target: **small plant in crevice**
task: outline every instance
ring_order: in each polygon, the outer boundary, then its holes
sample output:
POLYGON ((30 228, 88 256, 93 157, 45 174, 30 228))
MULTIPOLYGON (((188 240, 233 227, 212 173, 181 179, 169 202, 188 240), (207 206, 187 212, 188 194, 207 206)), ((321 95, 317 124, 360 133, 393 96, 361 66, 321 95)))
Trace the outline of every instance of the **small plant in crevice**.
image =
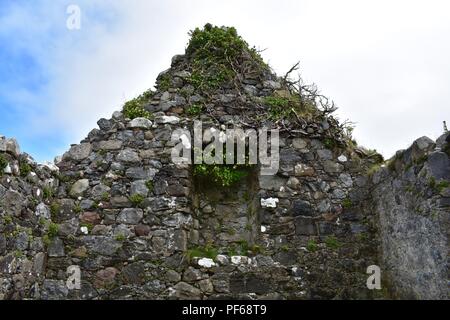
POLYGON ((428 181, 428 185, 431 189, 435 190, 436 186, 436 179, 434 177, 430 177, 428 181))
POLYGON ((356 235, 356 239, 361 242, 364 242, 369 240, 369 234, 365 232, 361 232, 356 235))
POLYGON ((80 224, 80 228, 85 227, 88 231, 89 233, 93 230, 94 226, 92 223, 83 222, 81 223, 80 224))
POLYGON ((146 186, 149 192, 153 192, 154 188, 154 184, 152 180, 147 180, 145 183, 146 186))
POLYGON ((60 211, 61 206, 60 205, 59 203, 55 202, 53 202, 50 206, 50 213, 52 217, 52 218, 56 218, 60 211))
POLYGON ((154 92, 148 91, 147 91, 142 94, 136 98, 133 99, 125 103, 123 107, 123 113, 126 118, 128 118, 132 119, 140 117, 149 119, 153 119, 153 115, 144 108, 145 103, 152 97, 153 93, 154 92))
POLYGON ((327 238, 326 236, 325 242, 326 246, 331 249, 339 249, 342 245, 339 241, 335 236, 328 236, 327 238))
POLYGON ((55 223, 51 222, 50 222, 48 226, 47 234, 49 238, 50 239, 51 239, 55 238, 58 234, 59 229, 59 225, 55 223))
POLYGON ((53 197, 53 190, 49 187, 44 187, 43 190, 43 197, 46 201, 47 200, 53 197))
POLYGON ((446 180, 440 180, 438 183, 434 177, 430 177, 428 181, 428 185, 435 193, 439 193, 450 186, 450 182, 446 180))
POLYGON ((44 244, 44 245, 48 247, 50 245, 51 241, 50 237, 46 234, 44 236, 43 234, 42 240, 44 244))
POLYGON ((443 180, 438 183, 437 182, 436 188, 437 192, 441 192, 445 189, 450 187, 450 182, 446 180, 443 180))
POLYGON ((1 176, 8 165, 8 162, 4 156, 0 154, 0 176, 1 176))
POLYGON ((366 174, 369 176, 373 176, 377 171, 381 169, 381 165, 379 164, 374 164, 370 166, 367 170, 366 174))
POLYGON ((101 196, 101 200, 106 202, 110 200, 111 196, 108 192, 103 192, 101 196))
POLYGON ((425 163, 428 159, 428 155, 426 154, 424 155, 423 155, 414 161, 414 164, 419 165, 421 165, 425 163))
POLYGON ((346 209, 347 209, 351 208, 353 204, 350 198, 345 198, 342 202, 342 207, 346 209))
POLYGON ((60 182, 67 183, 71 181, 71 177, 66 175, 60 174, 58 174, 57 177, 60 182))
POLYGON ((325 138, 323 141, 323 145, 328 149, 334 149, 337 145, 336 141, 334 139, 330 138, 325 138))
POLYGON ((134 194, 130 196, 129 199, 132 204, 137 207, 138 206, 143 202, 145 198, 142 195, 138 194, 134 194))
POLYGON ((207 244, 206 246, 202 247, 195 247, 187 250, 186 254, 185 255, 186 259, 190 262, 194 258, 209 258, 214 260, 217 257, 218 253, 218 249, 216 248, 211 244, 207 244))
POLYGON ((13 219, 11 215, 5 215, 3 218, 3 222, 6 224, 11 224, 13 221, 13 219))
POLYGON ((263 253, 263 248, 259 245, 255 244, 251 245, 245 240, 240 240, 233 244, 228 248, 228 255, 232 256, 243 255, 241 256, 246 256, 250 254, 256 255, 257 254, 263 253))
POLYGON ((318 247, 317 243, 312 239, 310 239, 307 243, 306 248, 309 252, 313 252, 317 251, 318 247))
POLYGON ((401 157, 402 156, 401 153, 396 153, 393 157, 387 160, 386 165, 388 169, 392 172, 396 172, 397 170, 397 164, 401 157))
POLYGON ((191 116, 195 116, 201 114, 201 113, 203 110, 203 105, 199 104, 194 104, 190 106, 186 109, 187 114, 191 116))
POLYGON ((14 257, 19 259, 25 256, 23 252, 24 251, 19 250, 15 250, 14 253, 14 257))
MULTIPOLYGON (((228 188, 234 185, 249 175, 252 169, 256 165, 249 164, 248 155, 246 156, 245 163, 241 164, 237 164, 237 159, 235 155, 234 164, 227 164, 226 156, 227 152, 226 147, 224 146, 222 163, 205 164, 205 163, 193 165, 193 176, 199 179, 203 185, 208 184, 212 184, 224 188, 228 188)), ((215 157, 215 151, 211 151, 211 157, 215 157)))
POLYGON ((170 75, 166 73, 167 74, 164 74, 157 79, 157 88, 162 91, 166 91, 170 89, 171 84, 171 80, 170 75))
POLYGON ((446 143, 446 144, 442 150, 444 152, 448 155, 449 158, 450 156, 450 143, 446 143))
POLYGON ((220 165, 216 164, 212 165, 202 164, 197 164, 199 165, 194 165, 194 169, 193 173, 195 177, 196 176, 208 179, 211 182, 222 187, 229 187, 235 184, 248 175, 248 171, 240 165, 225 165, 227 164, 220 165))
POLYGON ((21 163, 19 168, 20 172, 20 176, 22 177, 26 177, 32 170, 32 168, 29 164, 24 162, 25 163, 21 163))
POLYGON ((121 234, 117 234, 115 238, 116 240, 117 241, 122 242, 126 240, 126 239, 125 235, 121 234))
POLYGON ((81 213, 83 210, 81 206, 79 205, 81 204, 77 204, 77 206, 76 204, 73 210, 75 213, 81 213))

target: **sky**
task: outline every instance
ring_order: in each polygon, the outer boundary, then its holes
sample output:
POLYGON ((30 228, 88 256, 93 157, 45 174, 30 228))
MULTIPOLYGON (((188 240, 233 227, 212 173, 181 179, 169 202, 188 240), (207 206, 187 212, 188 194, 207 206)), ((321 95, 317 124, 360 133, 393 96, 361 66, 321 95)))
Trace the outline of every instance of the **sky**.
POLYGON ((435 140, 443 131, 443 119, 450 123, 450 2, 434 0, 421 1, 301 0, 226 0, 163 0, 59 0, 0 0, 0 135, 17 138, 22 149, 41 162, 51 160, 85 137, 101 117, 109 118, 115 110, 120 110, 124 102, 153 87, 158 74, 169 67, 172 55, 183 53, 189 39, 188 31, 207 24, 234 26, 249 44, 263 50, 262 55, 278 75, 283 75, 299 60, 303 80, 317 84, 323 94, 333 99, 339 108, 335 115, 342 120, 348 119, 355 123, 354 136, 359 144, 378 150, 386 157, 392 156, 396 150, 407 148, 415 139, 425 135, 435 140), (67 29, 67 20, 73 16, 66 11, 71 4, 80 8, 80 29, 67 29))

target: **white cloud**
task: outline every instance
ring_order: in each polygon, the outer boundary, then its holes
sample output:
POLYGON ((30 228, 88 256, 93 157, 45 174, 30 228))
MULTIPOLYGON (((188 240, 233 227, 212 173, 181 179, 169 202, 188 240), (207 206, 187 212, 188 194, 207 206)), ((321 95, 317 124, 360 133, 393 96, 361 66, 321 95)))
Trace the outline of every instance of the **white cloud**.
MULTIPOLYGON (((35 120, 36 126, 42 128, 57 124, 69 134, 72 143, 76 143, 86 135, 100 117, 109 117, 112 112, 119 109, 124 102, 152 86, 159 72, 169 67, 172 55, 183 52, 188 38, 187 31, 208 22, 220 25, 233 25, 250 44, 267 50, 262 54, 280 75, 300 59, 303 75, 306 80, 316 82, 323 93, 335 100, 339 107, 338 116, 357 122, 355 137, 363 144, 381 151, 388 156, 398 149, 407 147, 415 138, 425 134, 435 139, 442 131, 442 120, 450 120, 450 97, 447 86, 450 81, 450 65, 447 60, 450 55, 449 33, 450 21, 447 16, 450 6, 447 1, 380 1, 374 2, 352 1, 239 1, 235 0, 223 1, 200 0, 186 1, 85 1, 77 1, 82 11, 82 27, 80 31, 61 30, 62 36, 48 56, 40 52, 47 65, 54 77, 50 85, 50 114, 35 120), (97 21, 100 12, 102 20, 97 21)), ((53 10, 51 18, 64 29, 65 21, 56 14, 65 15, 64 10, 57 13, 53 10)))

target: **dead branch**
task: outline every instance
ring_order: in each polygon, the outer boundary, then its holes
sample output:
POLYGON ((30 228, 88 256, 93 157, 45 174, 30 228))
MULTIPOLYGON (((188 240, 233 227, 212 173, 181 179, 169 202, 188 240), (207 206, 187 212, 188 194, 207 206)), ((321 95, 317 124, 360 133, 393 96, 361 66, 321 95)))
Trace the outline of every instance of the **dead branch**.
POLYGON ((287 82, 287 80, 291 72, 292 73, 294 71, 298 70, 300 62, 299 60, 295 65, 291 67, 289 71, 285 74, 284 79, 283 77, 284 82, 287 82))

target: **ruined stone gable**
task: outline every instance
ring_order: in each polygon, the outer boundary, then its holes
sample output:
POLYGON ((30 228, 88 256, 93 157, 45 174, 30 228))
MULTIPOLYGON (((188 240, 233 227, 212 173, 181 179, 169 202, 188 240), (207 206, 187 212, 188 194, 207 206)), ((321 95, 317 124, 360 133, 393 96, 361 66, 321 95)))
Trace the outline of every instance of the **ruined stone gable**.
POLYGON ((3 165, 0 180, 0 298, 5 299, 269 299, 366 299, 389 298, 447 298, 447 266, 450 163, 449 158, 449 134, 444 134, 436 143, 426 138, 418 139, 411 147, 386 163, 375 153, 357 146, 343 126, 332 116, 333 106, 312 87, 300 87, 286 77, 277 77, 257 54, 230 28, 207 27, 194 31, 185 54, 173 57, 171 68, 158 75, 156 91, 149 91, 129 102, 109 119, 99 119, 98 126, 80 144, 74 145, 53 165, 39 165, 20 152, 16 141, 4 138, 0 139, 0 152, 3 165), (203 129, 224 130, 228 128, 257 129, 263 127, 279 130, 279 171, 274 175, 261 175, 261 164, 242 168, 245 174, 231 183, 218 183, 210 165, 201 176, 195 164, 174 164, 170 156, 177 142, 172 139, 172 133, 178 129, 193 130, 194 121, 202 121, 203 129), (368 290, 366 268, 378 264, 382 269, 383 290, 368 290), (81 288, 68 287, 68 268, 76 266, 81 272, 81 288))

